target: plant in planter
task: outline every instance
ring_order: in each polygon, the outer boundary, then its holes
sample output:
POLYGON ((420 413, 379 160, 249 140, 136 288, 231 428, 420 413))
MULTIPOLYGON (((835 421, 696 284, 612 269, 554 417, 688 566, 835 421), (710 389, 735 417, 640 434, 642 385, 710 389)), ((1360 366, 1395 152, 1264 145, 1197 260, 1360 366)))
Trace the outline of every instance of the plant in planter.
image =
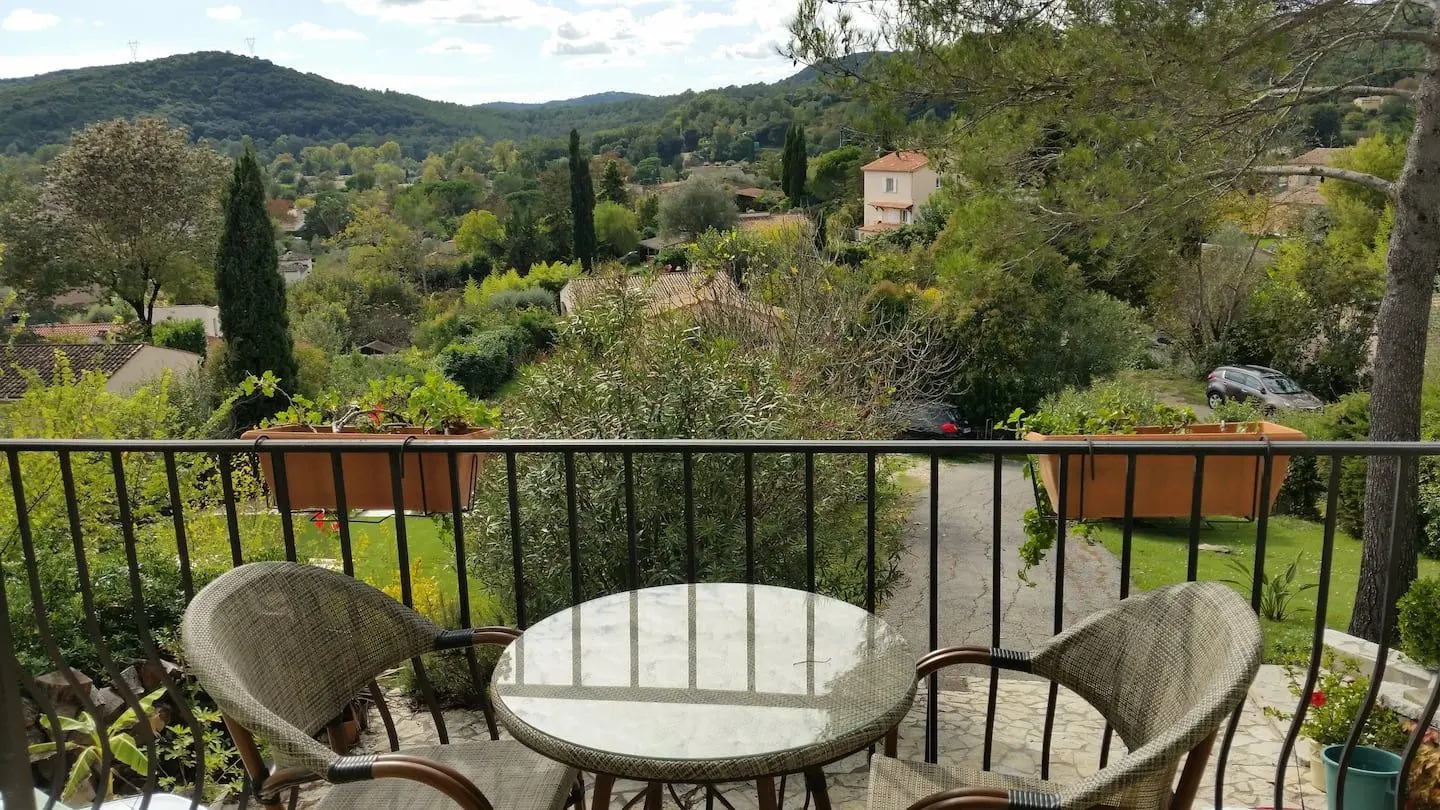
POLYGON ((1398 604, 1399 631, 1403 650, 1420 664, 1433 670, 1440 666, 1440 579, 1429 577, 1415 580, 1398 604))
MULTIPOLYGON (((1055 441, 1211 441, 1304 440, 1303 433, 1271 422, 1223 422, 1199 424, 1193 411, 1164 404, 1147 392, 1109 382, 1085 390, 1069 389, 1045 399, 1034 413, 1014 412, 1005 425, 1038 446, 1055 441)), ((1049 515, 1068 520, 1120 519, 1126 516, 1126 474, 1128 461, 1126 455, 1094 453, 1037 453, 1030 458, 1040 480, 1036 482, 1037 503, 1049 506, 1049 515), (1063 463, 1067 482, 1063 505, 1057 488, 1063 463)), ((1201 504, 1202 515, 1254 518, 1264 495, 1272 505, 1285 479, 1289 458, 1275 455, 1268 493, 1261 494, 1262 464, 1255 456, 1211 456, 1205 462, 1201 504)), ((1136 455, 1135 486, 1131 514, 1138 518, 1187 517, 1191 514, 1196 461, 1192 455, 1136 455)), ((1037 513, 1035 521, 1026 515, 1030 539, 1020 552, 1028 568, 1038 563, 1053 541, 1053 531, 1029 531, 1030 526, 1043 527, 1045 514, 1037 513)))
MULTIPOLYGON (((1300 730, 1300 736, 1313 742, 1313 751, 1310 761, 1311 782, 1316 788, 1325 789, 1325 766, 1321 754, 1327 746, 1344 744, 1368 694, 1370 680, 1361 673, 1358 666, 1327 651, 1322 661, 1323 668, 1313 690, 1308 694, 1308 706, 1300 730)), ((1373 705, 1357 744, 1385 752, 1397 752, 1403 748, 1409 737, 1406 718, 1385 705, 1373 705)), ((1285 670, 1291 693, 1298 698, 1301 694, 1301 670, 1291 667, 1285 670)), ((1292 714, 1268 707, 1265 714, 1287 722, 1291 720, 1292 714)))
MULTIPOLYGON (((1407 810, 1440 810, 1440 736, 1433 728, 1426 731, 1409 771, 1408 776, 1407 810)), ((1413 734, 1414 726, 1413 721, 1409 728, 1413 734)))
MULTIPOLYGON (((462 507, 469 507, 483 454, 475 451, 454 451, 456 480, 452 483, 448 451, 426 449, 425 444, 446 438, 485 439, 495 436, 499 409, 468 397, 459 385, 432 371, 418 382, 412 377, 394 377, 371 382, 368 393, 358 401, 344 401, 332 391, 312 399, 287 395, 291 405, 259 428, 244 433, 242 438, 269 441, 302 440, 323 434, 353 442, 406 439, 401 455, 401 486, 404 510, 422 513, 447 513, 455 506, 454 491, 457 483, 462 507)), ((391 453, 343 451, 340 455, 344 486, 343 506, 347 509, 394 509, 391 453)), ((290 510, 339 510, 331 453, 285 453, 284 463, 287 500, 290 510)), ((247 378, 240 386, 246 395, 284 395, 273 375, 247 378)), ((274 453, 266 453, 262 442, 258 448, 262 469, 272 492, 279 490, 274 453)))

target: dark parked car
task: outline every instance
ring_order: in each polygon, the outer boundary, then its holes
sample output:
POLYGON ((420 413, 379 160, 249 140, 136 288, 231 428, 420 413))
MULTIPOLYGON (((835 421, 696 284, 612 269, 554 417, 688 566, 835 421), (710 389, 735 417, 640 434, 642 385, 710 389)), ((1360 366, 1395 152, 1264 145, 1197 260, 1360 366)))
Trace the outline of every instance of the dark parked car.
POLYGON ((1324 404, 1319 398, 1304 390, 1288 376, 1272 368, 1254 365, 1219 366, 1208 375, 1206 396, 1209 407, 1216 408, 1227 400, 1242 401, 1253 400, 1265 410, 1294 410, 1313 411, 1320 410, 1324 404))
POLYGON ((966 421, 959 417, 955 409, 941 402, 897 402, 890 411, 900 429, 901 436, 905 438, 934 439, 956 439, 973 438, 976 432, 966 421))

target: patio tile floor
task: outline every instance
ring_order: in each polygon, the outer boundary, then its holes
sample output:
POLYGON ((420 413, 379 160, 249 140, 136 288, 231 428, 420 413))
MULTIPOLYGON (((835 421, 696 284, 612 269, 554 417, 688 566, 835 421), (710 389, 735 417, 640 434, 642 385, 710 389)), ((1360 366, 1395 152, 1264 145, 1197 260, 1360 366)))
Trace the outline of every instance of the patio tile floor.
MULTIPOLYGON (((1247 808, 1272 806, 1275 765, 1283 741, 1284 725, 1263 713, 1266 705, 1293 710, 1281 667, 1266 666, 1250 692, 1230 751, 1224 790, 1225 807, 1247 808)), ((1003 679, 999 683, 992 763, 993 770, 1018 774, 1038 773, 1048 684, 1037 680, 1003 679)), ((987 678, 952 679, 940 694, 939 737, 941 763, 980 767, 988 684, 987 678)), ((1104 721, 1075 694, 1060 689, 1052 741, 1051 779, 1064 784, 1096 771, 1104 721)), ((837 810, 860 810, 865 807, 868 761, 863 752, 826 767, 833 807, 837 810)), ((398 695, 390 700, 402 745, 433 744, 433 723, 427 714, 410 711, 398 695)), ((1324 807, 1325 795, 1312 788, 1298 757, 1293 753, 1287 773, 1286 807, 1324 807)), ((923 759, 926 696, 923 688, 901 730, 900 757, 923 759)), ((483 717, 476 711, 447 711, 446 720, 452 739, 481 739, 486 735, 483 717)), ((757 810, 758 802, 752 785, 722 786, 723 801, 715 800, 713 807, 757 810)), ((1214 808, 1215 765, 1218 743, 1195 807, 1214 808)), ((805 808, 803 779, 788 778, 783 808, 805 808)), ((684 808, 706 808, 706 793, 691 786, 674 786, 684 808)), ((376 718, 361 745, 375 753, 386 749, 383 729, 376 718)), ((613 807, 621 807, 644 788, 640 783, 621 782, 616 785, 613 807)), ((325 791, 320 786, 303 792, 300 807, 312 805, 325 791)), ((1116 740, 1111 759, 1123 752, 1116 740)), ((667 797, 666 806, 675 806, 675 799, 667 797)))

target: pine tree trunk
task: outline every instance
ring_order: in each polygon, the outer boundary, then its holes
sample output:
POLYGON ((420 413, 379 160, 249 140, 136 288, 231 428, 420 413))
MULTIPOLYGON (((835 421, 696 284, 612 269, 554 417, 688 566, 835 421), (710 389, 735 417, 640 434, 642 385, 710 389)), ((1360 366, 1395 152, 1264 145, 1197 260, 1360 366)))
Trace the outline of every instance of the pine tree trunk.
MULTIPOLYGON (((1440 56, 1430 51, 1415 97, 1416 121, 1404 166, 1398 179, 1396 213, 1388 250, 1386 288, 1379 312, 1371 401, 1370 439, 1377 441, 1413 441, 1419 438, 1424 359, 1435 276, 1440 257, 1440 107, 1440 56)), ((1379 642, 1385 613, 1391 608, 1392 596, 1402 595, 1416 576, 1417 490, 1416 464, 1407 464, 1397 492, 1397 458, 1371 458, 1367 471, 1364 510, 1364 546, 1350 633, 1379 642), (1393 573, 1398 578, 1385 593, 1386 578, 1393 573)))

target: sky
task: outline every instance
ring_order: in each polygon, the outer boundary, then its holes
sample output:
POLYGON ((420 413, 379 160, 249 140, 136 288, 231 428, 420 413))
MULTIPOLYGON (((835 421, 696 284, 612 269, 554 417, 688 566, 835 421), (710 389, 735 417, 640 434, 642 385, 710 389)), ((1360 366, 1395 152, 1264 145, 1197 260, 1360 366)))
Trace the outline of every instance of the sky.
POLYGON ((662 94, 781 79, 799 69, 776 53, 797 0, 193 0, 0 0, 0 78, 20 77, 64 69, 132 61, 131 42, 142 60, 207 49, 251 54, 277 63, 345 83, 468 104, 496 101, 536 102, 614 90, 662 94))

